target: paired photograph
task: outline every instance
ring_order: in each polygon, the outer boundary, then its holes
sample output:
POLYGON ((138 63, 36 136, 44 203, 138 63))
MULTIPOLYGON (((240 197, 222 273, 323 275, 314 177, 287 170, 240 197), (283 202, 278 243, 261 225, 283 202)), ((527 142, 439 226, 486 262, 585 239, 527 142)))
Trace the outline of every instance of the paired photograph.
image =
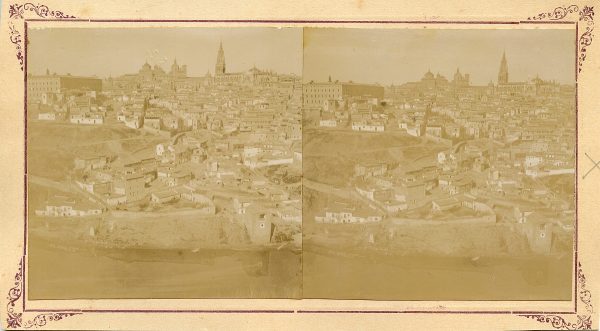
POLYGON ((511 301, 572 300, 576 201, 576 37, 574 29, 492 28, 454 29, 440 28, 361 28, 291 27, 31 28, 28 32, 26 77, 27 223, 28 300, 83 299, 319 299, 409 301, 511 301))

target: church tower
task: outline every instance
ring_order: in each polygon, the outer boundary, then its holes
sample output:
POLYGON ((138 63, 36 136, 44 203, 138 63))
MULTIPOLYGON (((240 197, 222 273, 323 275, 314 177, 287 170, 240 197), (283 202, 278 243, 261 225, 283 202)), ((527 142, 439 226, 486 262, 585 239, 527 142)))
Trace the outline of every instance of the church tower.
POLYGON ((498 75, 498 83, 499 85, 508 83, 508 67, 506 57, 504 51, 502 58, 498 75))
POLYGON ((221 41, 217 56, 217 59, 215 67, 215 75, 220 75, 225 74, 226 70, 225 59, 224 51, 222 46, 222 42, 221 41))

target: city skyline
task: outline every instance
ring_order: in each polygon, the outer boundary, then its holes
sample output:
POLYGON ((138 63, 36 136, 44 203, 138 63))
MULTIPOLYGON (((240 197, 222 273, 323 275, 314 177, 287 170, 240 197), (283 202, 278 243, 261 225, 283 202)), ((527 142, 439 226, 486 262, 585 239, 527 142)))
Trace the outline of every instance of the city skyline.
POLYGON ((497 84, 497 74, 502 54, 506 53, 511 81, 526 81, 539 75, 542 79, 567 84, 574 84, 574 69, 569 65, 575 62, 573 47, 557 47, 575 43, 542 41, 573 39, 572 31, 566 29, 554 30, 413 30, 375 30, 311 28, 305 30, 294 28, 277 29, 273 28, 168 28, 178 33, 162 30, 153 32, 143 28, 77 29, 54 29, 31 29, 31 37, 29 73, 36 75, 46 72, 105 78, 138 72, 144 63, 158 65, 167 71, 173 62, 188 65, 188 75, 199 77, 209 72, 214 75, 216 56, 221 42, 227 54, 227 68, 229 72, 239 72, 254 68, 302 76, 304 82, 333 80, 380 84, 385 86, 402 84, 420 80, 426 72, 438 73, 451 80, 456 70, 470 75, 472 85, 486 85, 491 81, 497 84), (459 56, 459 50, 476 41, 478 46, 466 55, 459 56), (48 43, 64 40, 59 47, 48 47, 48 43), (99 50, 115 47, 116 52, 103 52, 101 57, 99 50), (199 42, 178 42, 191 36, 199 42), (87 47, 83 51, 72 49, 84 43, 87 47), (123 39, 133 39, 136 43, 126 43, 123 39), (439 48, 447 48, 454 51, 441 52, 439 48), (419 64, 413 65, 416 57, 420 58, 419 64), (382 44, 386 52, 379 51, 382 44), (522 49, 526 45, 532 45, 527 49, 522 49), (543 54, 554 54, 548 58, 543 54))
POLYGON ((503 52, 506 53, 511 81, 524 81, 535 77, 539 74, 540 78, 566 84, 574 84, 575 42, 573 31, 564 29, 556 30, 502 30, 396 29, 392 30, 307 28, 304 32, 304 65, 303 82, 335 80, 368 83, 378 83, 382 85, 400 85, 404 83, 420 80, 426 72, 439 73, 450 80, 458 68, 462 74, 470 74, 472 85, 486 85, 491 81, 497 84, 497 76, 503 52), (552 57, 545 56, 552 53, 552 57))
POLYGON ((28 50, 29 62, 29 74, 43 74, 47 71, 63 74, 71 74, 77 76, 94 76, 105 78, 135 73, 147 62, 153 66, 157 64, 167 71, 174 61, 188 66, 188 76, 204 76, 208 72, 214 75, 214 67, 219 46, 221 42, 227 55, 227 68, 229 72, 245 71, 255 66, 263 70, 272 70, 279 73, 302 75, 302 30, 297 28, 170 28, 163 29, 143 28, 108 28, 98 29, 53 28, 49 29, 30 29, 29 38, 31 43, 28 50), (57 42, 61 47, 52 47, 57 42), (104 51, 111 48, 115 50, 110 52, 104 51))

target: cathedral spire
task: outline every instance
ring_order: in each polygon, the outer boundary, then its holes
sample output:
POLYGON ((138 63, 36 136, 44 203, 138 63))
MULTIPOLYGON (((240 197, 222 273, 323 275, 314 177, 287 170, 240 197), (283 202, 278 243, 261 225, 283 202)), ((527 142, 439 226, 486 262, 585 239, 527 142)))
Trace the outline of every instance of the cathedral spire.
POLYGON ((219 47, 216 64, 215 67, 215 75, 218 75, 225 74, 226 71, 225 58, 222 42, 221 40, 219 47))
POLYGON ((502 57, 499 71, 498 76, 498 84, 507 84, 508 82, 508 68, 505 51, 504 50, 502 57))

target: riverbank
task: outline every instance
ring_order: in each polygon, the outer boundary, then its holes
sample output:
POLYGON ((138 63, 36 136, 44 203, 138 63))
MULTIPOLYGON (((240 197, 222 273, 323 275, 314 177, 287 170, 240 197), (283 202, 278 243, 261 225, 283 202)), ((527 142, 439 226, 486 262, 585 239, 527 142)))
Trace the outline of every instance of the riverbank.
MULTIPOLYGON (((219 249, 260 250, 268 246, 280 246, 284 243, 275 243, 268 245, 257 245, 251 243, 244 225, 226 218, 213 216, 199 217, 193 214, 189 215, 171 215, 159 218, 155 217, 133 218, 108 215, 96 217, 64 218, 30 217, 28 224, 29 234, 48 240, 59 242, 64 240, 69 242, 92 247, 115 248, 174 249, 219 249)), ((299 249, 300 243, 289 242, 287 246, 299 249)))
MULTIPOLYGON (((308 245, 325 252, 342 252, 349 255, 354 254, 358 255, 375 253, 385 255, 408 255, 462 257, 472 258, 484 256, 491 257, 514 257, 519 256, 530 257, 539 255, 533 253, 525 234, 517 230, 518 225, 498 223, 478 223, 474 224, 449 222, 432 224, 397 225, 382 222, 374 224, 306 224, 303 229, 304 233, 303 242, 304 248, 308 245)), ((551 256, 572 255, 572 234, 557 228, 553 235, 553 240, 550 251, 544 255, 551 256)))

